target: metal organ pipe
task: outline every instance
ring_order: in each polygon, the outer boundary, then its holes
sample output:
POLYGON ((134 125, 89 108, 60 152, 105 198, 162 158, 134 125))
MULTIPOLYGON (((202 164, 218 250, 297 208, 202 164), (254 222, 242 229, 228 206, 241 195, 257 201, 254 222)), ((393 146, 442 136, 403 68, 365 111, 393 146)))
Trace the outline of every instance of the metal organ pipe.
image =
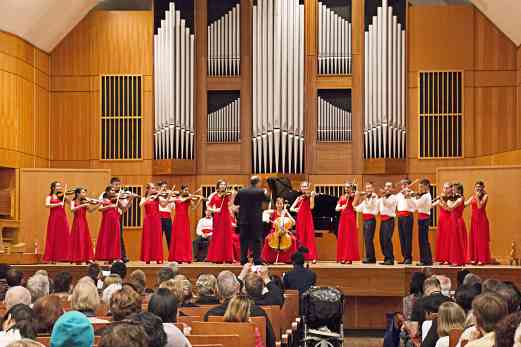
POLYGON ((207 141, 210 143, 224 143, 239 142, 240 136, 240 97, 238 97, 231 102, 208 114, 208 122, 207 120, 208 128, 207 141))
POLYGON ((240 3, 236 5, 215 21, 209 24, 208 29, 208 75, 213 76, 222 76, 239 75, 240 71, 240 3))

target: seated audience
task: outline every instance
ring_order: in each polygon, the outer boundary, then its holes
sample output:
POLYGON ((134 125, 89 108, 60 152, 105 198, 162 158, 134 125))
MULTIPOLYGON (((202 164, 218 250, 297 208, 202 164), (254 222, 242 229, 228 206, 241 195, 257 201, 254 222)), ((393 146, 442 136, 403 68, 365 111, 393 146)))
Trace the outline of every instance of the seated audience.
POLYGON ((27 284, 27 288, 31 294, 31 299, 33 303, 39 299, 46 296, 50 294, 50 284, 49 279, 46 275, 36 273, 28 279, 27 284))
POLYGON ((283 302, 283 295, 281 289, 271 281, 270 276, 269 278, 267 267, 263 266, 256 272, 251 272, 247 273, 243 280, 245 290, 250 299, 254 301, 256 305, 262 306, 277 305, 282 306, 283 302))
POLYGON ((103 279, 103 289, 105 289, 111 285, 114 284, 120 284, 120 286, 123 282, 121 277, 117 274, 111 274, 103 279))
POLYGON ((55 323, 58 319, 64 312, 63 308, 62 303, 59 297, 53 295, 49 295, 39 299, 34 303, 33 308, 35 321, 36 331, 39 334, 50 334, 55 323))
POLYGON ((23 338, 23 339, 13 342, 12 342, 5 346, 8 347, 47 347, 37 341, 31 339, 23 338))
POLYGON ((468 347, 494 347, 495 339, 495 334, 494 330, 496 326, 507 314, 507 306, 503 299, 496 294, 489 292, 485 292, 474 299, 472 307, 476 322, 476 333, 464 336, 460 339, 460 343, 466 337, 469 342, 465 345, 468 347))
MULTIPOLYGON (((423 302, 423 308, 425 315, 425 319, 421 325, 421 331, 420 331, 422 342, 420 347, 435 347, 437 341, 439 337, 438 334, 438 314, 440 306, 444 303, 450 301, 450 299, 444 295, 438 296, 433 295, 429 295, 429 296, 422 298, 423 302)), ((414 333, 415 322, 411 321, 406 324, 413 327, 412 336, 415 336, 414 333)))
POLYGON ((446 276, 442 275, 438 275, 435 277, 437 277, 440 283, 441 293, 446 296, 450 296, 451 288, 451 279, 446 276))
POLYGON ((129 282, 132 283, 137 290, 140 295, 143 295, 149 291, 146 287, 146 276, 143 270, 137 269, 132 272, 129 277, 129 282))
POLYGON ((72 309, 78 311, 82 313, 86 316, 90 318, 96 317, 96 310, 100 304, 100 300, 96 286, 92 282, 89 277, 89 280, 79 281, 74 288, 71 297, 71 305, 72 309))
MULTIPOLYGON (((171 290, 177 301, 179 307, 196 307, 199 305, 194 304, 193 300, 192 285, 190 281, 182 278, 178 278, 173 280, 173 287, 171 290)), ((168 283, 171 281, 167 281, 168 283)))
POLYGON ((125 279, 127 272, 127 267, 125 263, 120 261, 115 261, 117 262, 113 262, 110 269, 110 274, 114 274, 119 275, 122 280, 126 280, 125 279))
POLYGON ((176 275, 176 273, 168 265, 160 269, 158 273, 157 284, 158 287, 163 283, 169 280, 173 280, 173 279, 176 275))
POLYGON ((177 262, 173 261, 168 264, 167 267, 171 269, 173 274, 173 278, 175 278, 179 273, 179 264, 177 262))
POLYGON ((70 296, 70 293, 72 289, 72 275, 68 272, 59 272, 54 278, 54 290, 53 295, 55 295, 63 299, 64 299, 68 300, 70 296))
POLYGON ((209 305, 220 304, 219 299, 217 295, 217 281, 216 277, 212 274, 201 274, 197 279, 195 284, 197 292, 196 304, 201 305, 209 305))
POLYGON ((455 329, 463 331, 466 317, 465 313, 461 307, 457 304, 453 302, 445 302, 440 306, 438 311, 437 326, 437 334, 439 338, 436 343, 435 347, 449 347, 449 336, 452 330, 456 330, 455 329))
MULTIPOLYGON (((224 316, 229 302, 234 295, 239 294, 240 290, 240 283, 236 276, 230 271, 225 270, 220 273, 217 278, 218 285, 218 289, 222 304, 211 308, 207 312, 204 317, 204 321, 208 321, 208 316, 224 316)), ((250 305, 250 316, 259 316, 266 317, 266 331, 267 347, 275 347, 275 339, 271 323, 264 310, 260 307, 254 304, 250 305)))
POLYGON ((94 332, 92 324, 84 314, 76 311, 69 311, 62 315, 56 322, 52 330, 51 339, 51 347, 92 347, 94 340, 94 332))
POLYGON ((490 278, 491 279, 486 279, 482 284, 482 293, 493 292, 494 294, 498 290, 503 286, 502 282, 496 279, 490 278))
POLYGON ((145 332, 147 337, 149 347, 162 347, 166 346, 167 340, 167 336, 163 327, 162 319, 152 313, 148 312, 142 312, 132 315, 129 320, 137 323, 144 327, 145 332))
POLYGON ((167 336, 167 342, 166 347, 191 347, 190 343, 181 330, 174 324, 177 320, 177 303, 175 298, 169 290, 165 288, 159 288, 156 293, 152 295, 148 304, 148 312, 150 312, 161 318, 165 332, 167 336))
POLYGON ((495 332, 495 347, 510 347, 514 345, 514 336, 517 328, 521 322, 521 312, 517 312, 510 314, 504 318, 496 325, 495 332))
MULTIPOLYGON (((252 301, 246 296, 242 294, 238 294, 233 297, 229 302, 228 306, 224 315, 224 322, 250 322, 250 313, 252 301)), ((255 347, 263 347, 264 345, 262 340, 261 335, 257 327, 255 327, 255 333, 256 343, 255 347)))
POLYGON ((122 284, 120 283, 115 283, 110 285, 103 290, 101 298, 102 298, 103 303, 107 304, 105 305, 110 305, 110 301, 113 294, 118 291, 122 288, 122 284))
POLYGON ((134 322, 123 321, 111 325, 105 329, 104 329, 97 347, 149 347, 147 335, 143 326, 134 322))
POLYGON ((90 277, 96 286, 98 286, 98 281, 100 280, 101 274, 101 270, 100 266, 96 263, 90 263, 87 268, 87 272, 86 276, 90 277))
POLYGON ((23 273, 13 268, 9 269, 6 275, 6 281, 9 287, 9 288, 22 285, 23 275, 23 273))
POLYGON ((19 340, 23 338, 36 339, 36 334, 33 310, 29 306, 21 304, 17 304, 7 311, 2 322, 2 330, 0 333, 0 345, 4 346, 11 342, 19 340))
POLYGON ((141 306, 142 304, 140 295, 129 286, 125 285, 125 286, 113 294, 110 300, 110 312, 111 312, 113 321, 120 321, 129 317, 130 315, 141 312, 141 306))
POLYGON ((4 302, 7 310, 14 306, 18 304, 31 305, 32 300, 31 299, 31 295, 28 289, 21 286, 16 286, 9 289, 6 294, 4 302))
POLYGON ((470 272, 468 269, 462 269, 457 271, 457 287, 458 287, 462 286, 465 278, 470 272))
POLYGON ((308 250, 302 247, 292 256, 293 266, 293 270, 289 271, 283 275, 283 281, 285 289, 294 289, 298 290, 301 295, 304 292, 310 287, 316 285, 316 274, 311 270, 304 267, 305 260, 304 254, 308 250))
POLYGON ((425 273, 421 272, 415 272, 411 274, 411 279, 409 287, 409 295, 403 298, 403 313, 406 320, 410 320, 411 315, 413 307, 417 300, 423 296, 423 285, 425 281, 426 277, 425 273))
POLYGON ((480 293, 482 289, 482 281, 480 277, 472 273, 468 273, 465 277, 462 284, 464 286, 475 286, 479 289, 480 293))
POLYGON ((505 303, 507 304, 508 312, 509 314, 518 311, 521 301, 521 299, 516 291, 511 287, 504 284, 503 285, 503 286, 498 289, 496 293, 497 294, 504 299, 505 303))
POLYGON ((8 289, 8 285, 6 277, 7 277, 7 273, 10 269, 10 265, 6 264, 0 264, 0 300, 4 300, 5 295, 8 289))

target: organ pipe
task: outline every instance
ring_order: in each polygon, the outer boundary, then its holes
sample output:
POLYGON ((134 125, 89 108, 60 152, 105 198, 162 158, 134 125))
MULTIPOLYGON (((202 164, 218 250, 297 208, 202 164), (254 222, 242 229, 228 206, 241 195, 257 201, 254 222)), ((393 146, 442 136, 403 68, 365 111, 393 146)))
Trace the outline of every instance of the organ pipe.
POLYGON ((238 3, 219 18, 208 25, 208 74, 211 76, 231 76, 240 74, 240 4, 238 3))
POLYGON ((208 128, 207 141, 210 143, 231 143, 240 141, 240 97, 238 97, 229 103, 208 114, 208 128))

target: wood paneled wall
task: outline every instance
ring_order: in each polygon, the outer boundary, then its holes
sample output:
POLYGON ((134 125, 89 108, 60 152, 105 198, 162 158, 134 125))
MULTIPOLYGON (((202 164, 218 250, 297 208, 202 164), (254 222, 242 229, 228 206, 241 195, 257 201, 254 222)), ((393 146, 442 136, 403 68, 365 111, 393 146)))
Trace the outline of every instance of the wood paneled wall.
POLYGON ((23 40, 11 34, 0 32, 0 166, 16 168, 27 167, 49 167, 49 137, 50 133, 49 122, 49 82, 50 76, 49 56, 42 51, 23 40))

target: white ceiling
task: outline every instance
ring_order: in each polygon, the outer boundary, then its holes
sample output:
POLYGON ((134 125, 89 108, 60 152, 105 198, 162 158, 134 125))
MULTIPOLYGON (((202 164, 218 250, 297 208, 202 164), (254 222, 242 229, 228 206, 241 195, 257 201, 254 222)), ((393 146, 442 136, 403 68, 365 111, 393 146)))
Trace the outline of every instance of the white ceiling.
POLYGON ((83 18, 92 8, 98 4, 101 0, 0 0, 0 30, 14 34, 26 40, 35 46, 49 53, 83 18))
POLYGON ((472 3, 486 16, 507 36, 518 46, 521 44, 521 0, 471 0, 472 3))

